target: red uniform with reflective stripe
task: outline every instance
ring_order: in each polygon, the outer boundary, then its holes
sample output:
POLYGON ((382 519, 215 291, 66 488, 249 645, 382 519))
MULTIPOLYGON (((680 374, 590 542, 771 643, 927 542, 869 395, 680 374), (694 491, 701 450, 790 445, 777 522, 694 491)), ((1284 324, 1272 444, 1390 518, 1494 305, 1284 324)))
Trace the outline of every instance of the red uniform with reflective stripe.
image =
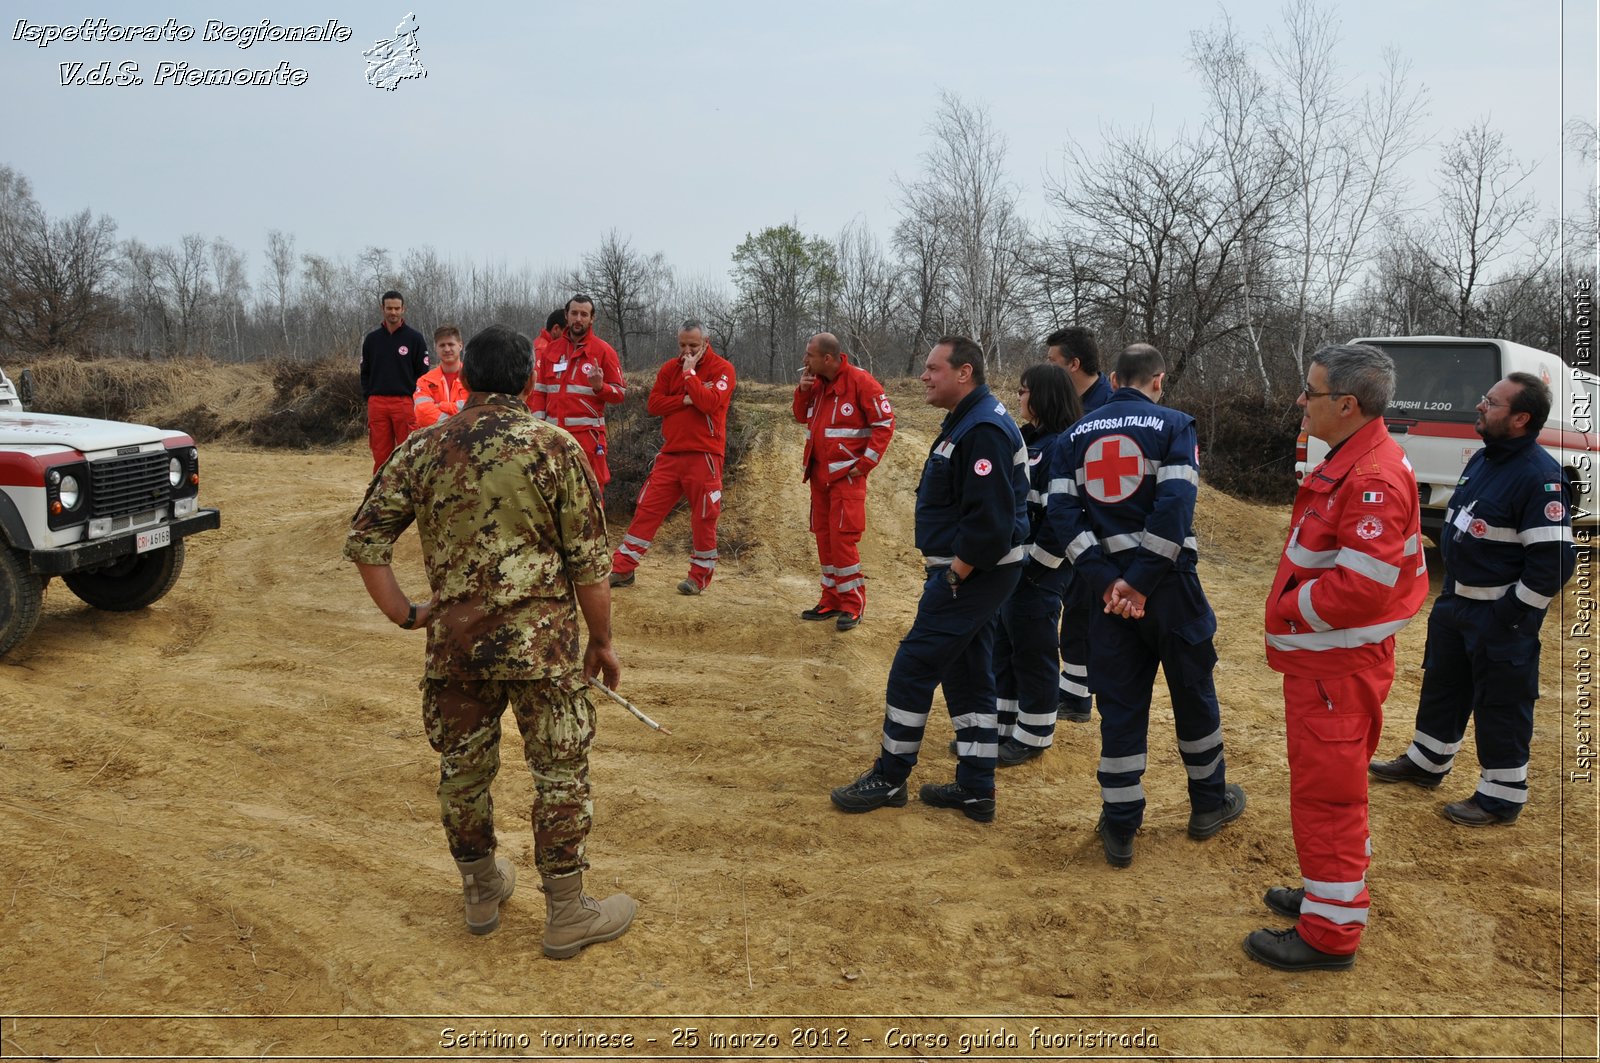
POLYGON ((716 533, 722 493, 722 474, 726 443, 726 417, 736 381, 733 365, 707 347, 692 375, 683 372, 681 357, 670 360, 661 367, 647 402, 647 413, 661 417, 664 442, 637 501, 635 513, 613 558, 613 572, 621 576, 632 572, 647 553, 660 526, 680 499, 687 498, 690 510, 692 547, 688 577, 703 589, 711 583, 718 559, 716 533))
POLYGON ((459 412, 470 391, 461 379, 460 372, 447 376, 442 367, 435 367, 418 380, 413 400, 416 422, 419 427, 433 424, 442 418, 459 412))
POLYGON ((809 391, 796 388, 792 409, 795 420, 808 425, 803 478, 811 484, 810 526, 816 540, 821 572, 819 605, 823 610, 838 609, 859 617, 865 604, 865 577, 861 574, 858 543, 865 526, 866 474, 880 463, 894 432, 894 414, 881 386, 869 373, 849 363, 848 356, 841 352, 842 365, 832 381, 817 379, 809 391))
POLYGON ((1365 873, 1370 863, 1367 768, 1381 734, 1383 704, 1394 676, 1394 634, 1416 614, 1428 592, 1416 482, 1404 455, 1380 416, 1361 428, 1305 479, 1294 502, 1290 535, 1265 609, 1269 665, 1284 674, 1291 819, 1305 893, 1297 928, 1302 938, 1325 953, 1346 954, 1356 951, 1371 908, 1365 873))
POLYGON ((533 388, 526 403, 535 415, 567 430, 577 440, 589 459, 599 485, 603 488, 610 478, 606 456, 606 431, 604 421, 604 405, 624 402, 626 390, 615 349, 591 332, 576 346, 567 334, 552 340, 535 361, 533 388), (598 365, 604 377, 598 388, 590 384, 587 366, 598 365))

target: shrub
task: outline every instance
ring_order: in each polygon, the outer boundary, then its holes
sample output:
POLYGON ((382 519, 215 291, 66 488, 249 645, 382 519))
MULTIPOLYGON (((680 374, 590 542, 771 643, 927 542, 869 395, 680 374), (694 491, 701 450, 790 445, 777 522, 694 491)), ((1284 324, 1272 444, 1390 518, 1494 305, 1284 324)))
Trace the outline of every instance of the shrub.
POLYGON ((1296 488, 1294 467, 1301 412, 1295 404, 1234 392, 1224 392, 1206 396, 1184 396, 1174 405, 1195 417, 1202 458, 1201 471, 1206 484, 1243 499, 1271 503, 1292 502, 1296 488))
POLYGON ((281 360, 270 364, 270 371, 277 407, 246 422, 246 438, 253 445, 302 449, 341 443, 365 437, 366 431, 366 402, 361 392, 358 370, 349 359, 340 357, 308 362, 281 360))

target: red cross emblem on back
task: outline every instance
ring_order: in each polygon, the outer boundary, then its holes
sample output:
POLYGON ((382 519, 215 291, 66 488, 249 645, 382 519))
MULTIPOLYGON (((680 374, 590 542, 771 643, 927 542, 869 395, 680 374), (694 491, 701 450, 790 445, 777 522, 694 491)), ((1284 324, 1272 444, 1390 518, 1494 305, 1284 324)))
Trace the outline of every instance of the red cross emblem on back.
POLYGON ((1083 469, 1085 489, 1092 498, 1103 503, 1119 503, 1131 497, 1138 489, 1144 478, 1144 457, 1136 442, 1124 435, 1109 435, 1094 440, 1086 450, 1083 469))

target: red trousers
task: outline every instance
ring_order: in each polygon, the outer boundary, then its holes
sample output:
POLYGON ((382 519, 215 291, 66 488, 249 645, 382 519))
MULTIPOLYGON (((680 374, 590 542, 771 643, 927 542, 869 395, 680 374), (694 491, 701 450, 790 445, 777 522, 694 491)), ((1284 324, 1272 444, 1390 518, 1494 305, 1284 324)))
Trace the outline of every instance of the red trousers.
POLYGON ((598 431, 581 428, 568 429, 579 444, 589 462, 603 497, 604 489, 611 479, 607 457, 606 437, 598 431))
POLYGON ((612 555, 613 572, 622 576, 634 571, 651 546, 655 533, 680 499, 688 498, 693 547, 687 576, 703 589, 711 582, 717 562, 716 525, 720 514, 723 458, 704 452, 659 453, 636 504, 635 512, 620 546, 612 555))
POLYGON ((815 537, 821 570, 821 595, 818 605, 824 610, 839 609, 857 617, 863 614, 866 596, 865 581, 861 571, 858 544, 865 527, 866 477, 840 479, 829 485, 817 474, 809 480, 811 488, 810 528, 815 537))
POLYGON ((374 471, 381 467, 393 451, 416 427, 414 402, 411 396, 372 395, 367 400, 369 436, 369 444, 374 460, 374 471))
POLYGON ((1293 835, 1306 894, 1297 926, 1301 938, 1320 951, 1341 955, 1355 952, 1368 919, 1369 897, 1365 876, 1372 855, 1368 824, 1368 765, 1377 748, 1382 726, 1382 706, 1394 678, 1393 650, 1384 663, 1359 674, 1337 678, 1311 679, 1285 675, 1284 682, 1293 835))

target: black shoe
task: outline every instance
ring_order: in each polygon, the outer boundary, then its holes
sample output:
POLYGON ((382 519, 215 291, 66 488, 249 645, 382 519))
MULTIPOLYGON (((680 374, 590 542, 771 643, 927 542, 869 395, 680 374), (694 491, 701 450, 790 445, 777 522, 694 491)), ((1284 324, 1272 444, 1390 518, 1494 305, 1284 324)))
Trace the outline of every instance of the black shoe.
POLYGON ((1027 745, 1013 738, 1007 738, 1000 743, 997 750, 997 761, 1000 765, 1009 766, 1017 766, 1042 755, 1045 748, 1027 745))
POLYGON ((992 791, 987 797, 968 790, 953 782, 944 784, 925 784, 920 788, 919 797, 923 803, 934 807, 958 809, 968 818, 980 823, 988 823, 994 821, 996 804, 992 791))
POLYGON ((1106 860, 1112 867, 1126 867, 1131 865, 1134 853, 1133 834, 1121 835, 1108 828, 1103 812, 1095 829, 1101 836, 1106 860))
POLYGON ((1092 700, 1088 697, 1079 697, 1071 695, 1063 695, 1059 698, 1057 717, 1058 721, 1080 722, 1089 722, 1092 718, 1092 700))
POLYGON ((1520 814, 1520 809, 1508 816, 1500 815, 1483 808, 1473 796, 1461 801, 1448 803, 1442 808, 1442 814, 1451 821, 1461 825, 1476 827, 1514 824, 1520 814))
POLYGON ((892 783, 880 774, 875 766, 850 784, 831 790, 831 800, 841 810, 852 813, 871 811, 884 806, 904 807, 908 800, 906 783, 892 783))
POLYGON ((1436 789, 1443 781, 1443 774, 1431 772, 1418 765, 1409 757, 1403 754, 1401 756, 1389 761, 1374 760, 1369 763, 1369 775, 1375 780, 1386 783, 1409 782, 1425 789, 1436 789))
POLYGON ((816 606, 803 610, 799 615, 801 619, 811 621, 825 620, 840 615, 844 611, 839 609, 825 609, 820 602, 816 606))
POLYGON ((1246 795, 1238 784, 1228 783, 1225 788, 1223 803, 1219 808, 1206 812, 1193 812, 1189 818, 1188 829, 1188 836, 1197 840, 1208 839, 1217 833, 1225 826, 1238 818, 1246 808, 1246 795))
POLYGON ((626 587, 632 586, 635 581, 635 573, 631 572, 625 575, 620 575, 614 572, 608 577, 609 586, 613 588, 626 587))
POLYGON ((703 588, 691 578, 686 578, 677 585, 677 590, 681 595, 698 596, 703 592, 703 588))
POLYGON ((1305 888, 1273 887, 1266 892, 1263 899, 1267 907, 1274 912, 1291 919, 1296 919, 1300 916, 1301 905, 1305 895, 1305 888))
POLYGON ((958 744, 957 740, 953 739, 948 743, 948 751, 953 755, 959 756, 958 749, 958 744))
POLYGON ((858 626, 861 621, 861 615, 840 611, 836 621, 836 629, 841 632, 851 630, 858 626))
POLYGON ((1295 971, 1319 969, 1339 970, 1353 967, 1355 958, 1354 953, 1340 955, 1322 952, 1305 942, 1294 928, 1279 930, 1265 928, 1250 932, 1243 941, 1243 949, 1252 959, 1279 970, 1295 971))

